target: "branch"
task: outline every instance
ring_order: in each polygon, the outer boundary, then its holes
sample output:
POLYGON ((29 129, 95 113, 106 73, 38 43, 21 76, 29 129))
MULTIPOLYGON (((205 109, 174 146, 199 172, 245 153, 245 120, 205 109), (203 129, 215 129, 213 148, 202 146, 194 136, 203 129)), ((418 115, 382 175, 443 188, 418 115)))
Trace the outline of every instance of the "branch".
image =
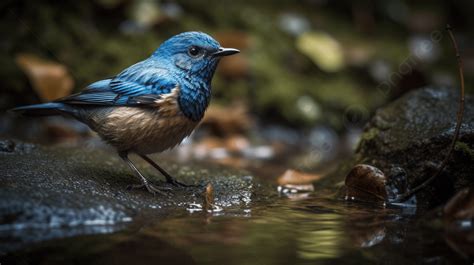
POLYGON ((453 34, 451 26, 449 24, 445 27, 449 34, 453 47, 455 51, 457 60, 460 79, 460 85, 461 91, 459 102, 459 108, 457 114, 457 118, 455 130, 448 153, 440 165, 438 169, 432 176, 427 179, 422 183, 409 191, 399 196, 392 202, 404 202, 419 191, 423 189, 428 186, 431 182, 439 176, 446 166, 455 148, 456 141, 458 140, 464 112, 465 90, 464 84, 463 65, 462 59, 460 55, 457 43, 453 34))

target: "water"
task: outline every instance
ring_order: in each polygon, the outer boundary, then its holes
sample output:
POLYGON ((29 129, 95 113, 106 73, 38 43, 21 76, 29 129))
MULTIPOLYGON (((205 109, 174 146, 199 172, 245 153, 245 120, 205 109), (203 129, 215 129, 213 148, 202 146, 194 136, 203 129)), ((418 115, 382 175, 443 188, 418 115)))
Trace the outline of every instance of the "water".
POLYGON ((21 250, 0 257, 0 264, 217 264, 371 264, 471 264, 467 258, 463 258, 463 248, 444 232, 436 219, 425 217, 431 215, 416 216, 414 208, 385 208, 380 205, 350 203, 319 193, 298 194, 291 197, 283 196, 271 202, 250 203, 250 207, 243 209, 223 210, 212 213, 201 211, 190 211, 184 208, 174 210, 165 216, 150 212, 142 213, 123 229, 118 231, 110 229, 111 233, 78 236, 41 242, 21 250))

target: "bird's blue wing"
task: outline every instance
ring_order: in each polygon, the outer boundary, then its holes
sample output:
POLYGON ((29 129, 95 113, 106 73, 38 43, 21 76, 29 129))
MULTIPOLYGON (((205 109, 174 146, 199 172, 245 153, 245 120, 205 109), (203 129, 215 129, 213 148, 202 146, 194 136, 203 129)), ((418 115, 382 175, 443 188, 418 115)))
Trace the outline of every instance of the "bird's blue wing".
POLYGON ((138 64, 127 69, 119 75, 111 79, 106 79, 93 83, 81 92, 59 100, 57 101, 70 104, 89 105, 120 106, 126 106, 147 105, 152 104, 164 94, 170 93, 177 86, 176 82, 172 81, 168 75, 167 70, 159 68, 147 68, 138 64))

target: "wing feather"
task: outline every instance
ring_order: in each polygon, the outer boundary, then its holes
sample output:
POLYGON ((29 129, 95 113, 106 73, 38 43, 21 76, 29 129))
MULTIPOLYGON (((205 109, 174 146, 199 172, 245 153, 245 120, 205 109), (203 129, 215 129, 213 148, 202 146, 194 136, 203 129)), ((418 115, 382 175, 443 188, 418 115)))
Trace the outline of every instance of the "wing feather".
POLYGON ((151 68, 143 62, 135 65, 127 69, 116 77, 95 82, 90 85, 82 92, 57 100, 56 102, 79 105, 125 106, 151 105, 163 95, 171 92, 173 88, 177 87, 177 83, 172 80, 168 74, 168 70, 161 68, 151 68))

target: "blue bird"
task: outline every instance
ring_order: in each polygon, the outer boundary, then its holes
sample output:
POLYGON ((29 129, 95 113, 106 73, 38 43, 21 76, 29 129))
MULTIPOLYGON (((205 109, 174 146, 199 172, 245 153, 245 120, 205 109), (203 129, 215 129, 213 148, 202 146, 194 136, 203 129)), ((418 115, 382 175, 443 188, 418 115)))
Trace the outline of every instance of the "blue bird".
POLYGON ((150 57, 127 68, 115 77, 92 83, 81 92, 48 103, 19 107, 12 110, 30 116, 68 115, 86 124, 105 141, 116 148, 120 156, 143 184, 132 187, 145 187, 150 193, 161 193, 163 188, 151 184, 127 156, 131 153, 135 153, 150 164, 165 176, 167 182, 177 186, 186 186, 175 179, 146 155, 169 149, 176 146, 193 131, 203 117, 211 97, 211 80, 221 57, 239 53, 237 49, 221 47, 219 43, 207 34, 200 32, 186 32, 174 36, 162 43, 150 57))

